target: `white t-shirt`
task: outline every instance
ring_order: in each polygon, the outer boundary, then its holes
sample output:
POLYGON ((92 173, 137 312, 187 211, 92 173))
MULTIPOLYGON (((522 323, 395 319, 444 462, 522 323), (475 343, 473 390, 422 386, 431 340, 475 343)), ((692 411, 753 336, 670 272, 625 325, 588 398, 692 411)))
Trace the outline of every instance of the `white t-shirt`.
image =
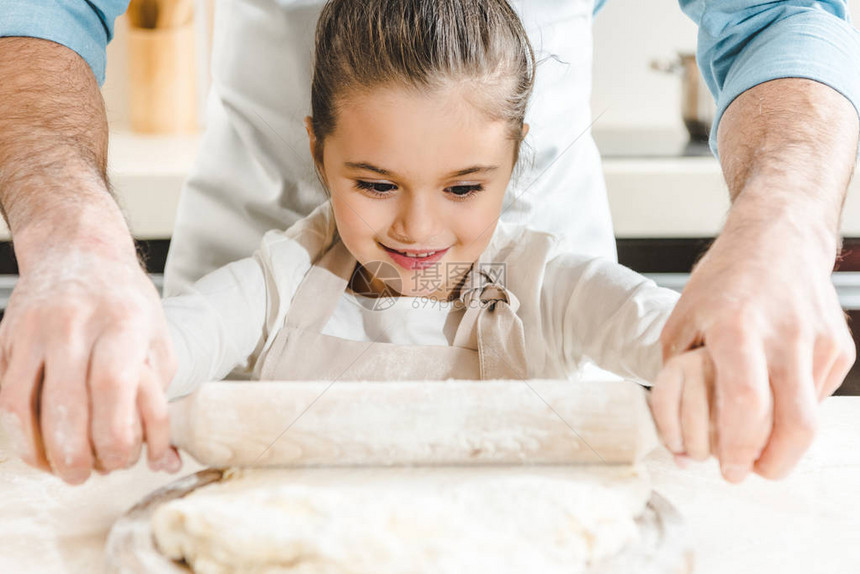
POLYGON ((373 341, 403 345, 451 345, 454 331, 444 329, 451 308, 450 304, 445 305, 419 297, 401 297, 393 299, 394 304, 382 311, 372 309, 375 299, 350 292, 341 296, 334 312, 322 331, 323 334, 350 340, 369 342, 373 341))
MULTIPOLYGON (((679 296, 676 292, 656 286, 652 281, 608 259, 550 251, 545 260, 538 260, 554 239, 550 234, 499 221, 487 250, 507 263, 508 287, 521 302, 517 313, 523 321, 531 377, 566 378, 579 372, 590 361, 611 372, 645 381, 653 380, 662 364, 659 334, 679 296), (540 272, 517 273, 526 260, 540 272)), ((253 378, 259 377, 259 357, 267 351, 282 327, 299 284, 332 239, 336 226, 328 201, 285 231, 268 231, 255 255, 214 270, 177 296, 165 299, 163 304, 180 366, 167 394, 172 398, 189 392, 202 382, 221 379, 239 366, 253 378)), ((344 291, 322 333, 357 341, 381 341, 404 345, 450 345, 458 324, 450 318, 454 306, 411 297, 397 298, 393 306, 382 311, 361 303, 360 295, 344 291)))

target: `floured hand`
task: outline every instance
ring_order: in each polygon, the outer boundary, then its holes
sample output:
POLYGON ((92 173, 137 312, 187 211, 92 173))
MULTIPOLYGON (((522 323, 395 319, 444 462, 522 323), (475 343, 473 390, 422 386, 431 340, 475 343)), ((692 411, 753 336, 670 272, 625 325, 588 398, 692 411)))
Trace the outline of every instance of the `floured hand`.
POLYGON ((108 256, 96 249, 69 249, 42 257, 37 264, 23 268, 0 328, 0 417, 15 451, 28 464, 55 474, 73 485, 85 481, 93 469, 106 472, 129 467, 138 460, 143 442, 148 442, 148 456, 151 468, 179 470, 178 453, 169 446, 169 427, 164 391, 175 369, 169 337, 156 289, 133 257, 108 256))

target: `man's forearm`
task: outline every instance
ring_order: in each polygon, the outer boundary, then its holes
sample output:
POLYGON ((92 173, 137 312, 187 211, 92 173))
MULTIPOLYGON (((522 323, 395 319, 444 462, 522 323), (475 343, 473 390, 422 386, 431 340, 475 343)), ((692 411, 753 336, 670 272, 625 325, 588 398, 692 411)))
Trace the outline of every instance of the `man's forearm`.
POLYGON ((169 443, 170 431, 164 392, 175 371, 172 348, 157 291, 138 262, 127 224, 109 190, 106 175, 108 128, 101 96, 90 66, 75 52, 49 41, 26 38, 0 38, 0 199, 13 236, 20 274, 0 324, 0 419, 18 454, 31 466, 54 473, 72 485, 85 481, 94 469, 109 472, 134 465, 145 441, 151 469, 179 470, 180 459, 169 443))
MULTIPOLYGON (((781 79, 760 84, 737 97, 722 116, 717 139, 722 165, 733 201, 723 231, 697 265, 661 335, 665 360, 674 360, 690 349, 702 346, 713 364, 712 388, 707 390, 713 422, 711 444, 726 479, 737 484, 751 471, 773 480, 787 475, 813 441, 819 418, 818 403, 839 387, 855 360, 855 347, 830 276, 839 245, 840 213, 857 154, 858 116, 850 101, 828 85, 804 79, 781 79)), ((661 399, 664 408, 654 412, 658 428, 687 428, 677 405, 687 400, 686 381, 661 399)))
POLYGON ((846 98, 827 86, 811 80, 788 78, 766 82, 746 91, 731 104, 721 119, 718 135, 718 143, 722 165, 733 203, 726 230, 738 231, 742 227, 756 227, 755 223, 785 223, 797 225, 799 232, 809 233, 811 238, 818 238, 820 247, 835 257, 839 242, 838 237, 840 217, 846 190, 854 168, 858 138, 858 118, 856 110, 846 98))
POLYGON ((72 50, 51 41, 24 37, 0 38, 0 204, 12 234, 22 272, 27 265, 31 247, 50 248, 51 243, 75 240, 124 255, 134 251, 121 214, 109 192, 106 178, 108 127, 103 101, 95 78, 86 62, 72 50))

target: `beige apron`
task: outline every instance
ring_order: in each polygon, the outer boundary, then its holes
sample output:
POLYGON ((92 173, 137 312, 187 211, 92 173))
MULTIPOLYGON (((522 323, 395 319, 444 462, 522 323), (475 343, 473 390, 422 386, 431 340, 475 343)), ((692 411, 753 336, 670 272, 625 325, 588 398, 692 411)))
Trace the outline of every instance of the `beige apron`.
POLYGON ((525 379, 528 373, 522 320, 515 314, 520 303, 514 295, 477 265, 473 265, 452 312, 462 316, 451 346, 413 345, 349 340, 321 333, 345 291, 357 261, 337 237, 333 245, 307 274, 297 290, 286 316, 284 325, 261 360, 260 379, 267 380, 370 380, 525 379))

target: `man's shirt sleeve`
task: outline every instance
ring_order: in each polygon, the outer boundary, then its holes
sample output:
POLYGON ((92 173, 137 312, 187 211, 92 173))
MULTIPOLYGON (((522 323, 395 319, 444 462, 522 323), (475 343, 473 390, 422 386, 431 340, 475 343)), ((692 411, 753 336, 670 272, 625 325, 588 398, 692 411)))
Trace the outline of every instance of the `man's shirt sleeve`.
POLYGON ((115 18, 127 10, 128 0, 0 0, 0 37, 9 36, 22 36, 46 39, 64 45, 78 53, 90 66, 100 86, 105 82, 106 46, 113 36, 115 18))
POLYGON ((717 155, 716 133, 722 114, 735 98, 745 91, 766 81, 782 78, 807 78, 823 83, 843 94, 860 112, 860 34, 850 23, 847 0, 795 0, 773 1, 733 0, 679 0, 682 10, 699 25, 697 59, 702 74, 716 100, 717 110, 710 137, 710 148, 717 155))

